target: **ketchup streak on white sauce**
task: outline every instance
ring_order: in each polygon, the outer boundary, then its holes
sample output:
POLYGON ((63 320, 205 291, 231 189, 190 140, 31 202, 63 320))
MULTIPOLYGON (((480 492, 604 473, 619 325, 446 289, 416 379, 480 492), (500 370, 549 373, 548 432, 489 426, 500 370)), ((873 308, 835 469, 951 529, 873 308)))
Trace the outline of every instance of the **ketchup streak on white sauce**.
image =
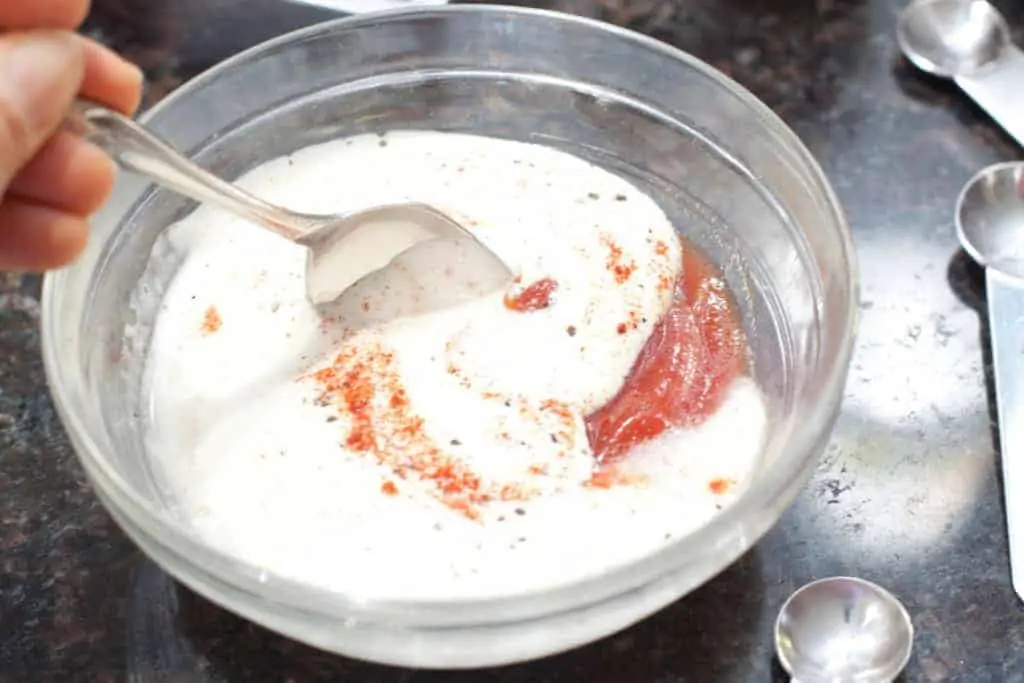
POLYGON ((147 360, 145 388, 153 411, 147 447, 198 534, 224 550, 292 579, 376 598, 438 598, 510 594, 577 580, 642 556, 704 524, 746 484, 759 455, 767 416, 760 392, 748 377, 734 382, 722 407, 697 429, 671 431, 635 449, 621 466, 639 482, 605 489, 586 486, 595 469, 582 418, 614 396, 672 295, 660 282, 678 277, 681 248, 668 218, 654 202, 629 183, 576 157, 540 146, 455 134, 404 132, 334 141, 264 164, 239 181, 258 196, 302 211, 334 213, 407 198, 432 203, 462 220, 521 277, 511 291, 547 277, 558 283, 549 308, 514 312, 502 302, 508 292, 487 287, 495 275, 471 246, 436 241, 417 248, 347 293, 330 320, 323 322, 304 299, 304 250, 210 208, 202 208, 167 230, 159 250, 185 257, 163 300, 147 360), (388 372, 362 372, 372 391, 362 417, 371 416, 373 449, 360 448, 357 421, 340 391, 325 391, 324 381, 362 362, 388 372), (471 501, 451 481, 452 470, 482 493, 471 501), (726 494, 712 492, 711 480, 735 480, 726 494))

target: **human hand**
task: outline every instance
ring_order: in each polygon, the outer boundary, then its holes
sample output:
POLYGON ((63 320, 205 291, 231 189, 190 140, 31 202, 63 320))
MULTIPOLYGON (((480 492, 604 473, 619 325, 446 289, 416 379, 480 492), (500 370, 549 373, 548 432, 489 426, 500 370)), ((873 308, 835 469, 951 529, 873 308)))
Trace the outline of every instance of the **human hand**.
POLYGON ((140 102, 143 77, 139 69, 99 44, 73 32, 88 13, 89 0, 0 0, 0 93, 0 269, 43 271, 70 263, 84 247, 88 233, 87 217, 103 203, 113 186, 116 168, 111 160, 99 148, 58 128, 78 94, 127 114, 133 113, 140 102))

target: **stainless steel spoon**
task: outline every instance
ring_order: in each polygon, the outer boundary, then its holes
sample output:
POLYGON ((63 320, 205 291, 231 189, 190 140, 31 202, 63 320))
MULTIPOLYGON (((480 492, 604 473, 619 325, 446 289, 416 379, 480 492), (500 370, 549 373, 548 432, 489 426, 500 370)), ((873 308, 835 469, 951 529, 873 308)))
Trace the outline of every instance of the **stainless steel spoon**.
POLYGON ((1020 143, 1024 145, 1024 88, 1024 54, 1012 41, 1006 21, 998 11, 985 0, 914 0, 901 14, 897 27, 897 39, 903 53, 910 62, 927 73, 951 79, 999 124, 1020 143))
POLYGON ((833 577, 812 582, 794 592, 780 610, 775 626, 775 649, 780 662, 795 683, 889 683, 897 677, 909 661, 913 643, 913 625, 905 608, 895 596, 874 583, 852 577, 833 577))
POLYGON ((967 183, 957 200, 956 227, 960 242, 966 252, 985 268, 990 340, 996 391, 1005 512, 1007 522, 1011 579, 1015 592, 1024 600, 1024 459, 1024 344, 1024 163, 1013 162, 996 164, 982 170, 967 183))
POLYGON ((288 240, 307 247, 306 286, 308 299, 315 305, 330 303, 363 277, 388 265, 395 257, 420 243, 436 239, 472 240, 490 255, 495 269, 503 269, 502 275, 511 279, 511 272, 505 263, 457 222, 434 207, 421 203, 407 203, 382 205, 343 215, 314 215, 295 212, 267 203, 204 170, 130 118, 97 104, 79 100, 65 121, 65 128, 83 136, 110 154, 122 168, 146 177, 164 187, 202 203, 210 203, 259 225, 288 240))

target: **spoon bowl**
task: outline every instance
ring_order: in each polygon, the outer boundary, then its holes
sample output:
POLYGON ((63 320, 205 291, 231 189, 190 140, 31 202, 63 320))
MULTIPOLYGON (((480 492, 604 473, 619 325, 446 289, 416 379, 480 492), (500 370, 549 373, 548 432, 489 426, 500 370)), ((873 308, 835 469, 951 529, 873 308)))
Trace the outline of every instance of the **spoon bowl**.
POLYGON ((959 241, 966 252, 981 265, 1014 279, 1024 280, 1024 164, 1016 161, 991 165, 977 173, 965 186, 958 198, 956 210, 956 228, 959 241))
POLYGON ((994 7, 984 0, 915 0, 902 12, 897 25, 897 39, 904 56, 920 69, 937 76, 951 78, 971 73, 999 59, 1011 44, 1010 33, 1005 19, 994 7))
POLYGON ((888 683, 898 676, 909 660, 913 639, 913 627, 909 614, 897 598, 876 584, 853 577, 832 577, 809 583, 792 594, 781 609, 775 627, 775 648, 781 664, 794 680, 803 683, 835 682, 850 683, 888 683))
POLYGON ((65 128, 88 139, 108 153, 123 168, 146 177, 164 187, 197 201, 213 204, 307 248, 306 285, 307 298, 315 307, 330 304, 361 279, 387 266, 397 257, 419 244, 437 239, 469 241, 477 245, 488 265, 497 276, 488 281, 504 285, 513 275, 504 262, 469 231, 439 209, 422 203, 412 202, 381 205, 341 215, 313 215, 291 211, 265 202, 201 168, 171 146, 128 117, 95 103, 78 101, 64 124, 65 128))

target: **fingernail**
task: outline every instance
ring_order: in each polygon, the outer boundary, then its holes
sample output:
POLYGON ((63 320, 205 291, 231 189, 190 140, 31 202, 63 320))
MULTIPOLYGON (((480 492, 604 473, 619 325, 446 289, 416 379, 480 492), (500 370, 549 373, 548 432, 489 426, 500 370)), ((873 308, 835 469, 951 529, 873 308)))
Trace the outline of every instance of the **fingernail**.
POLYGON ((0 86, 3 90, 7 104, 16 108, 26 122, 31 123, 49 118, 48 114, 54 106, 53 99, 57 85, 70 73, 79 68, 76 62, 80 48, 71 34, 60 32, 39 32, 28 35, 14 43, 5 54, 0 54, 0 86))

